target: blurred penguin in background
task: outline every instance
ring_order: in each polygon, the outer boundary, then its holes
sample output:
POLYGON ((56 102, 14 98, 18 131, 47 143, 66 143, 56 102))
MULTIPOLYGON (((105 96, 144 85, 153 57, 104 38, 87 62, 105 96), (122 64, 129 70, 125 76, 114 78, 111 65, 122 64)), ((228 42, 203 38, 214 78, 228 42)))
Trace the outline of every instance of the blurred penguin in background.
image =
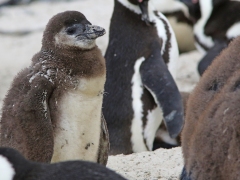
POLYGON ((200 61, 198 65, 198 71, 201 76, 207 68, 225 47, 226 48, 229 42, 240 34, 240 1, 222 0, 180 0, 188 6, 191 18, 194 24, 194 33, 195 43, 198 50, 203 54, 203 58, 200 61))
POLYGON ((177 40, 179 51, 181 53, 188 52, 194 50, 195 50, 194 40, 193 31, 193 23, 190 18, 189 10, 185 3, 181 2, 178 0, 153 0, 153 4, 157 10, 164 14, 167 18, 173 29, 177 40))

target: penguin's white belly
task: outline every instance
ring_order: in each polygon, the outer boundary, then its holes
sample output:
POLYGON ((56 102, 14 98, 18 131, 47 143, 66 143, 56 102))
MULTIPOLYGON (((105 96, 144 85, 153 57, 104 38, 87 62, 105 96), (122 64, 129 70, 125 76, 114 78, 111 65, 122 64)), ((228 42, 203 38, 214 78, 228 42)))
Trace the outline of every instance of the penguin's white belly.
POLYGON ((52 162, 64 161, 69 160, 86 160, 90 161, 97 162, 98 157, 99 139, 100 141, 101 123, 102 95, 105 78, 96 78, 92 79, 81 79, 78 88, 75 90, 67 91, 59 103, 60 113, 58 123, 55 128, 54 145, 54 153, 52 158, 52 162))

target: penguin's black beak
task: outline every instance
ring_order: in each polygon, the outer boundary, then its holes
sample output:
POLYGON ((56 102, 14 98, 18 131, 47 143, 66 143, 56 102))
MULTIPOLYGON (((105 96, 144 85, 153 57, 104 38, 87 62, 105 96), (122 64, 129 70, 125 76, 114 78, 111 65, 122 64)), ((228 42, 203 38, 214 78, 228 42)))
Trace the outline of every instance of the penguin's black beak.
POLYGON ((88 39, 95 39, 99 37, 104 35, 106 33, 105 29, 99 26, 94 25, 90 25, 88 24, 85 26, 86 30, 85 29, 84 33, 88 39))
POLYGON ((106 33, 105 29, 99 26, 88 24, 74 24, 66 29, 66 33, 69 35, 73 35, 78 38, 81 39, 85 38, 94 40, 95 39, 99 37, 104 35, 106 33))
POLYGON ((142 20, 149 26, 154 24, 154 22, 151 22, 149 18, 148 7, 148 1, 144 1, 144 0, 140 2, 139 1, 139 6, 141 10, 142 14, 142 20))

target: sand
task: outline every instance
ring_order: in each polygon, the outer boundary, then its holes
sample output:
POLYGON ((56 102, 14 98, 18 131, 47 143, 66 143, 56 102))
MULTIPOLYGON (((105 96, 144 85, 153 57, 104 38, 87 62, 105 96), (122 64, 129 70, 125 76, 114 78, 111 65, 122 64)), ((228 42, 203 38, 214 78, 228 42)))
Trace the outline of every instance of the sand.
MULTIPOLYGON (((42 34, 46 24, 51 17, 57 13, 67 10, 77 10, 83 13, 91 23, 104 27, 107 31, 106 35, 98 39, 97 43, 104 55, 108 41, 108 31, 113 5, 113 0, 77 0, 79 1, 59 2, 47 2, 43 1, 39 2, 34 2, 29 5, 22 5, 18 6, 1 8, 0 11, 0 90, 0 108, 2 105, 2 101, 15 75, 22 69, 30 64, 32 56, 40 50, 42 34)), ((108 167, 123 175, 127 178, 133 180, 155 180, 159 179, 164 180, 171 180, 178 179, 180 173, 183 166, 181 148, 176 148, 169 150, 162 149, 152 152, 146 152, 123 156, 125 155, 112 156, 109 158, 108 167)), ((195 86, 199 79, 196 69, 197 63, 201 56, 196 50, 180 55, 176 82, 180 90, 181 91, 190 92, 195 86)))

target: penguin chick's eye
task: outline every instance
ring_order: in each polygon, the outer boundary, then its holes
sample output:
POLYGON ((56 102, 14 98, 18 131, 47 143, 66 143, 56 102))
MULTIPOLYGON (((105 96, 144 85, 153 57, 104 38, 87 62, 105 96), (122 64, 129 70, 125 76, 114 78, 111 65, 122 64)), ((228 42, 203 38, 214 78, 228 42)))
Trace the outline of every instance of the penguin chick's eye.
POLYGON ((70 27, 66 29, 67 34, 69 35, 73 35, 76 31, 76 27, 70 27))
POLYGON ((217 81, 213 81, 211 85, 210 84, 210 88, 209 86, 207 90, 210 91, 217 91, 218 90, 220 85, 219 84, 217 81))
POLYGON ((240 80, 236 81, 233 87, 232 86, 232 91, 235 91, 240 89, 240 80))

